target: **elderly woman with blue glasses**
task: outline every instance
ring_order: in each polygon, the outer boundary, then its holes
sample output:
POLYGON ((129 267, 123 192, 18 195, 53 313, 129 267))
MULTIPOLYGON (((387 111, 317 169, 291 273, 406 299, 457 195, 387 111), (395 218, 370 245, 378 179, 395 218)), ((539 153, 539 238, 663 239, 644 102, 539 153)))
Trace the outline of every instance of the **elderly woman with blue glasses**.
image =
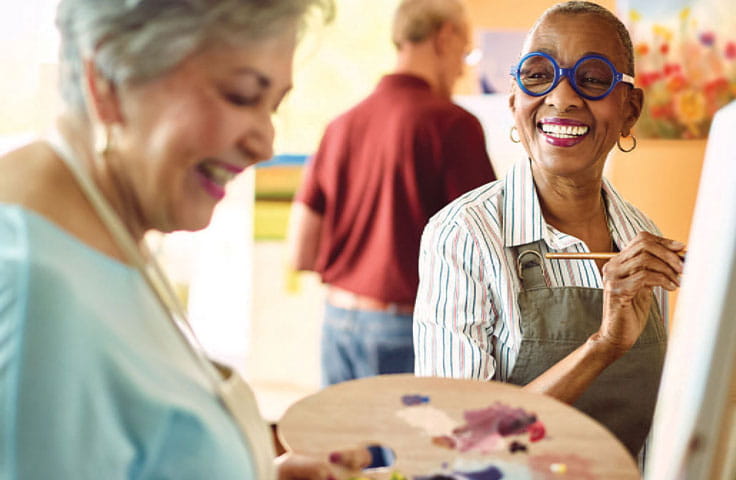
POLYGON ((420 256, 420 283, 414 319, 416 374, 495 380, 513 383, 574 405, 606 425, 635 454, 641 449, 651 423, 665 350, 666 291, 676 290, 683 265, 679 254, 685 244, 662 238, 653 222, 622 198, 602 174, 607 155, 614 146, 629 152, 637 144, 630 131, 640 115, 644 93, 634 86, 633 48, 626 28, 611 12, 591 2, 566 2, 548 9, 528 33, 519 62, 511 71, 514 81, 509 103, 514 119, 511 138, 522 143, 528 156, 514 165, 506 177, 467 193, 433 217, 424 232, 420 256), (548 253, 581 254, 607 251, 609 259, 548 259, 548 253))

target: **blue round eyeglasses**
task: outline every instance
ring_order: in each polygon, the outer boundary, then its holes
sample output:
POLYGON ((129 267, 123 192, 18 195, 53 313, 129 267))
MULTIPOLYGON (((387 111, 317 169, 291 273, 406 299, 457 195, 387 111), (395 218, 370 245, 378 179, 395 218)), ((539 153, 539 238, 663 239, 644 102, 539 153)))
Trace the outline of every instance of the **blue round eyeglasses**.
POLYGON ((634 77, 617 71, 613 64, 606 58, 600 55, 586 55, 579 59, 572 68, 561 68, 551 55, 541 52, 532 52, 523 56, 517 65, 513 66, 510 72, 523 92, 532 96, 540 96, 548 94, 557 86, 563 77, 567 78, 574 91, 580 96, 589 100, 599 100, 608 96, 617 84, 621 82, 634 86, 634 77))

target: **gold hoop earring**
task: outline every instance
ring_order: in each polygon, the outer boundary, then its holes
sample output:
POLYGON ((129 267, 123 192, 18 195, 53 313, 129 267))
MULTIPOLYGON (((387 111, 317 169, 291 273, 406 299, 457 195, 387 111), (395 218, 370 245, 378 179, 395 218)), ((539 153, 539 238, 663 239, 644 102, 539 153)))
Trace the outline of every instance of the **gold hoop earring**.
POLYGON ((635 149, 637 145, 637 141, 636 137, 632 134, 629 135, 633 142, 630 148, 626 149, 622 147, 620 142, 621 138, 626 138, 622 133, 621 136, 617 141, 617 146, 620 151, 625 153, 629 153, 635 149))
POLYGON ((517 126, 512 126, 509 133, 509 137, 512 143, 520 143, 520 139, 518 136, 518 131, 516 127, 517 126), (515 139, 514 134, 515 130, 517 134, 517 136, 515 139))

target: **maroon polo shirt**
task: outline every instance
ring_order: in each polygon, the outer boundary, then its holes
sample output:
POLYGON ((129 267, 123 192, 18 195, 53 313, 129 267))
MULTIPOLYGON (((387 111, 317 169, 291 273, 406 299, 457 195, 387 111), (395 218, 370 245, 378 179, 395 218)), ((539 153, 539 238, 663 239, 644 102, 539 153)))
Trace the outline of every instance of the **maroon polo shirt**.
POLYGON ((316 154, 310 159, 296 200, 324 216, 315 270, 320 274, 324 282, 355 293, 391 302, 414 302, 418 283, 418 258, 421 233, 429 218, 456 197, 495 178, 485 146, 483 130, 477 118, 448 99, 435 95, 426 81, 411 75, 394 74, 383 77, 373 92, 361 102, 329 124, 316 154))

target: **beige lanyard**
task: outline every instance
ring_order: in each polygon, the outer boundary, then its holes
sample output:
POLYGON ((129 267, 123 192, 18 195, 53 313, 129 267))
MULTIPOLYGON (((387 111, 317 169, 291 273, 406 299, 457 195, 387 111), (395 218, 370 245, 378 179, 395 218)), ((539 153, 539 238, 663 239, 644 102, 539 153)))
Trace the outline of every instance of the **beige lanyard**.
POLYGON ((258 479, 276 479, 273 461, 275 456, 270 430, 260 415, 254 394, 240 375, 223 365, 217 364, 209 360, 204 349, 197 339, 188 321, 187 313, 167 278, 144 242, 140 247, 144 250, 147 261, 136 243, 118 215, 104 197, 74 154, 64 138, 57 132, 47 140, 72 172, 84 193, 95 209, 125 255, 140 272, 166 312, 173 325, 193 354, 223 404, 229 412, 239 429, 245 443, 250 446, 250 452, 256 464, 255 468, 258 479))

